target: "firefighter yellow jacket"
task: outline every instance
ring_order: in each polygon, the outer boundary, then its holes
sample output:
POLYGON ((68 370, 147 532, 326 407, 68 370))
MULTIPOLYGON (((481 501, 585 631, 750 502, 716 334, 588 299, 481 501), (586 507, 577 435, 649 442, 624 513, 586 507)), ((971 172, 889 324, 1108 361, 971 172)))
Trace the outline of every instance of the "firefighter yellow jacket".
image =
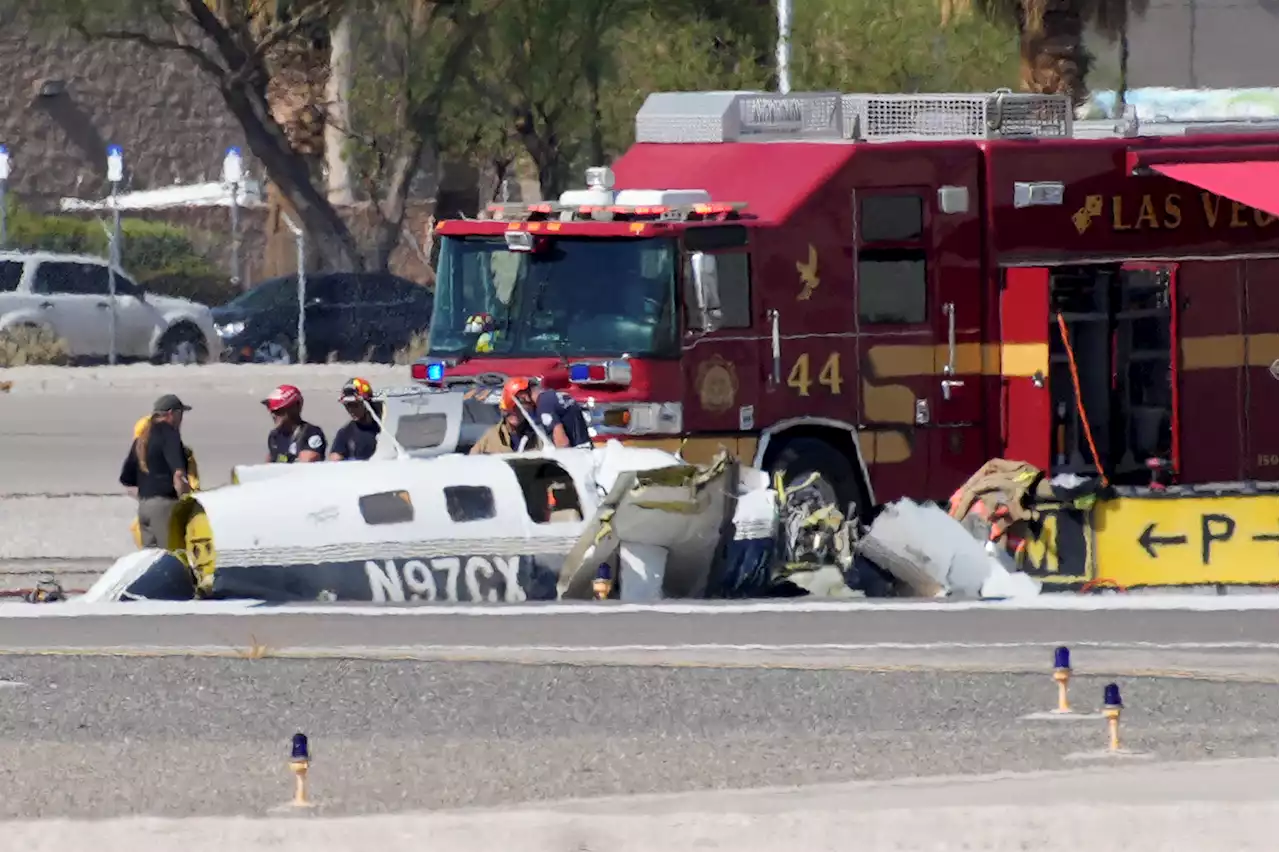
MULTIPOLYGON (((192 450, 184 444, 184 450, 186 455, 188 475, 188 480, 193 491, 199 489, 198 465, 192 450)), ((151 419, 150 414, 141 418, 135 423, 134 434, 135 440, 140 437, 151 419)), ((131 533, 136 547, 141 548, 141 538, 139 522, 135 516, 131 524, 131 533)))

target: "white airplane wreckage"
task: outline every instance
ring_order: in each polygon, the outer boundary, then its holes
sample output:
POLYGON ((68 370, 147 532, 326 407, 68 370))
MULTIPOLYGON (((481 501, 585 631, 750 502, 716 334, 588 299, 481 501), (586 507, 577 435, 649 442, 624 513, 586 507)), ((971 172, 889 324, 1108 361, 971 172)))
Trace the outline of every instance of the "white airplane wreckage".
POLYGON ((168 550, 146 549, 119 559, 84 595, 71 601, 247 599, 271 602, 350 601, 516 602, 606 598, 645 603, 667 598, 735 598, 809 595, 1009 596, 1038 593, 1038 583, 1001 566, 975 537, 940 509, 903 500, 883 508, 868 528, 822 500, 811 483, 774 483, 767 474, 721 454, 706 465, 690 464, 674 454, 612 441, 592 448, 552 449, 505 455, 461 455, 497 417, 496 409, 460 392, 416 388, 381 395, 374 407, 383 425, 375 458, 365 462, 238 466, 231 485, 186 495, 174 514, 168 550))

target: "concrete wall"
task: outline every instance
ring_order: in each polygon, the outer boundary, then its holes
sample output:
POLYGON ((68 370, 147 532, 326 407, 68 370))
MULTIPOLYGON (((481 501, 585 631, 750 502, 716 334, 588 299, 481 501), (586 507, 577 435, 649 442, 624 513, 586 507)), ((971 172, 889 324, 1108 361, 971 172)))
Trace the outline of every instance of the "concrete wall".
MULTIPOLYGON (((1236 88, 1280 85, 1280 28, 1276 0, 1149 0, 1146 14, 1133 20, 1130 27, 1130 87, 1165 86, 1183 88, 1236 88)), ((1118 80, 1118 46, 1096 35, 1089 39, 1090 47, 1098 58, 1099 70, 1090 81, 1091 88, 1111 88, 1118 80)))
POLYGON ((244 143, 237 124, 226 112, 219 97, 189 62, 177 54, 159 54, 128 43, 87 44, 75 35, 33 31, 23 21, 0 21, 0 132, 0 142, 7 145, 15 161, 12 189, 31 204, 54 205, 61 196, 100 197, 105 193, 105 147, 111 142, 125 147, 127 179, 134 189, 217 178, 226 147, 244 143))

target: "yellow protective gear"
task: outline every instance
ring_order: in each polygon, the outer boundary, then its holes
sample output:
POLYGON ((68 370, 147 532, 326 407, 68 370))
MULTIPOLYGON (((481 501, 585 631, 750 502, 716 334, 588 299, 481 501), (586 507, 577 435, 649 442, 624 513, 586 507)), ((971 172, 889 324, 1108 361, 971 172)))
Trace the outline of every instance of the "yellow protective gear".
MULTIPOLYGON (((199 490, 198 466, 193 451, 184 445, 184 449, 187 463, 188 481, 193 491, 199 490)), ((146 415, 138 420, 135 424, 133 432, 135 441, 141 437, 151 422, 152 415, 146 415)), ((131 523, 130 530, 136 548, 141 549, 142 545, 139 521, 135 515, 131 523)))

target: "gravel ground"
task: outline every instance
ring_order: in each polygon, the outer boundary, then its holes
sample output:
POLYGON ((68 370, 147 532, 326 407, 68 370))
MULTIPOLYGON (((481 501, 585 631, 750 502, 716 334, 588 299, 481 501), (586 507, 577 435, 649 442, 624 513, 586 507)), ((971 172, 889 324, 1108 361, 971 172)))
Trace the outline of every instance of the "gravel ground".
MULTIPOLYGON (((0 657, 0 680, 23 685, 0 686, 0 819, 63 817, 262 815, 288 798, 291 789, 285 761, 289 736, 298 729, 312 737, 314 794, 327 815, 367 814, 603 795, 931 775, 1073 768, 1064 756, 1105 746, 1104 722, 1020 722, 1016 716, 1051 706, 1054 688, 1045 676, 588 667, 326 661, 40 657, 0 657)), ((1125 743, 1163 760, 1276 756, 1277 686, 1136 678, 1125 682, 1125 743)), ((1079 676, 1072 687, 1096 695, 1102 681, 1079 676)))
POLYGON ((59 496, 37 495, 13 496, 0 494, 0 571, 6 563, 17 561, 98 559, 108 565, 136 549, 129 529, 137 511, 137 502, 125 494, 106 496, 75 495, 59 496))

